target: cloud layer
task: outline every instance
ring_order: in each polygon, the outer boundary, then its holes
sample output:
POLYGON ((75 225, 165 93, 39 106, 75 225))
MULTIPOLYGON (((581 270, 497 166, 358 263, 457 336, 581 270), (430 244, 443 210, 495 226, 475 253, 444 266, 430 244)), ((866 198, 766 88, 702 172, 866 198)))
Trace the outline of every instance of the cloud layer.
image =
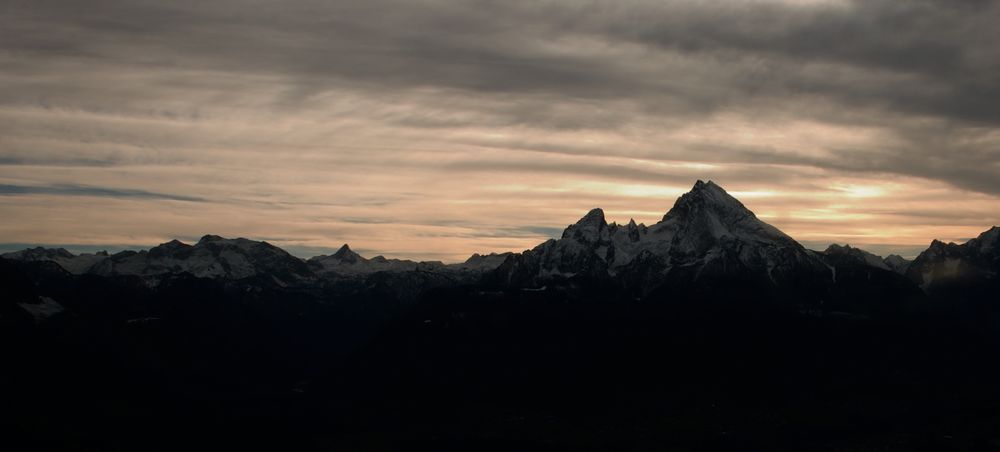
POLYGON ((280 245, 318 252, 346 242, 369 253, 456 261, 473 252, 521 250, 544 239, 594 206, 603 206, 613 220, 655 222, 696 179, 715 179, 767 220, 806 243, 844 242, 906 252, 935 238, 958 241, 1000 222, 1000 100, 1000 4, 991 1, 891 0, 733 1, 338 1, 32 0, 0 5, 0 206, 0 242, 151 245, 174 237, 193 238, 208 233, 266 238, 280 245))

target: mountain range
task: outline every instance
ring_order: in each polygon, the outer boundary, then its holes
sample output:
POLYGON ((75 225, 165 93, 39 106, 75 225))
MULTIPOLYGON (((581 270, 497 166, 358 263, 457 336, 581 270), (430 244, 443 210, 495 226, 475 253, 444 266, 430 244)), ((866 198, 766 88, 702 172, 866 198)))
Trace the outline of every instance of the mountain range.
POLYGON ((832 245, 823 251, 811 251, 757 216, 713 181, 697 181, 692 190, 680 197, 660 221, 652 225, 607 223, 602 209, 594 209, 563 231, 561 238, 549 240, 521 253, 475 254, 463 263, 419 262, 377 256, 368 260, 345 245, 333 254, 302 260, 266 242, 206 235, 193 245, 174 240, 147 250, 75 255, 63 249, 33 248, 1 255, 5 259, 21 261, 51 261, 73 275, 135 276, 154 286, 164 278, 184 273, 198 277, 229 281, 295 287, 358 284, 402 274, 421 275, 425 286, 486 283, 508 287, 538 288, 554 281, 581 279, 608 281, 642 297, 660 288, 706 284, 721 280, 738 279, 758 286, 783 289, 828 287, 837 284, 839 267, 898 273, 927 293, 958 283, 978 286, 994 284, 1000 267, 1000 228, 994 227, 964 244, 944 243, 936 240, 912 262, 894 254, 884 258, 848 245, 832 245))

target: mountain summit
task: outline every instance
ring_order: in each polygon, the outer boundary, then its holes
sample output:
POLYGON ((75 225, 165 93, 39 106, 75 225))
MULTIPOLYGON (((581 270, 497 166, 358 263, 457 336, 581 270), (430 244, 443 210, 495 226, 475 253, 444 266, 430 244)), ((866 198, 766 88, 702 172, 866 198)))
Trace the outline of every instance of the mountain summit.
POLYGON ((351 250, 348 244, 344 244, 332 257, 336 258, 342 262, 354 264, 365 259, 359 255, 351 250))
POLYGON ((499 270, 499 280, 522 284, 541 284, 545 279, 555 277, 569 278, 581 275, 604 277, 619 277, 632 281, 646 291, 665 282, 685 283, 732 277, 749 277, 776 286, 815 280, 832 280, 832 270, 817 257, 783 232, 759 219, 738 200, 712 181, 704 182, 699 180, 689 192, 680 197, 660 222, 648 227, 631 221, 628 225, 607 224, 602 209, 593 209, 576 223, 566 229, 559 240, 550 240, 517 256, 511 256, 499 270))
POLYGON ((602 240, 607 240, 609 234, 608 227, 603 210, 599 208, 595 208, 573 225, 566 228, 562 235, 562 239, 571 238, 585 242, 596 243, 602 240))
POLYGON ((711 181, 705 182, 698 180, 689 192, 677 199, 673 208, 664 215, 662 222, 670 219, 687 215, 694 215, 703 210, 709 210, 718 215, 754 215, 740 201, 730 195, 721 187, 711 181))
POLYGON ((662 221, 652 228, 658 234, 667 234, 674 238, 672 245, 678 250, 688 253, 699 253, 707 251, 721 241, 740 241, 749 243, 770 244, 794 247, 798 245, 793 239, 774 227, 760 220, 738 200, 730 195, 721 187, 710 181, 706 183, 699 180, 689 192, 679 198, 672 209, 665 214, 662 221))

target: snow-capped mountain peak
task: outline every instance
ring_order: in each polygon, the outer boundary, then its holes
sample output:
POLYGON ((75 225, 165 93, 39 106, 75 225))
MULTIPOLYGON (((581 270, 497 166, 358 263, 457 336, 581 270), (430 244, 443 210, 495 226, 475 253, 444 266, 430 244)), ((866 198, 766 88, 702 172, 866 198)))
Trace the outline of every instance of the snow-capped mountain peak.
POLYGON ((672 248, 684 250, 686 252, 702 252, 720 241, 730 241, 734 240, 751 243, 769 243, 790 246, 799 246, 793 239, 774 227, 758 219, 755 214, 715 183, 698 181, 691 191, 680 197, 659 223, 651 227, 654 233, 674 237, 672 248))
POLYGON ((740 201, 730 195, 721 187, 711 181, 705 182, 698 180, 690 191, 677 199, 673 207, 663 217, 663 221, 699 214, 705 211, 728 216, 737 215, 754 215, 740 201))
POLYGON ((594 209, 577 222, 566 229, 560 240, 550 240, 525 253, 504 269, 516 269, 517 275, 501 276, 501 280, 524 280, 527 271, 534 274, 531 278, 544 278, 555 275, 566 277, 576 275, 620 275, 638 272, 652 284, 673 273, 684 273, 679 278, 698 278, 710 273, 752 273, 776 284, 806 275, 810 278, 830 278, 828 267, 794 240, 774 227, 760 220, 739 201, 713 182, 698 181, 691 191, 680 197, 660 222, 648 228, 631 221, 624 226, 607 223, 602 210, 594 209))

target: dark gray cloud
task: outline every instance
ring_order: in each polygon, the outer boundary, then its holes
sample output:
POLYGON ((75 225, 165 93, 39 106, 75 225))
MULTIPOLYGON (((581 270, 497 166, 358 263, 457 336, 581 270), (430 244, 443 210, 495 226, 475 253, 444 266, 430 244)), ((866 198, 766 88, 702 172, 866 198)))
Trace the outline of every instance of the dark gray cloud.
POLYGON ((127 94, 137 104, 117 106, 166 116, 184 113, 149 106, 179 90, 201 89, 208 95, 234 89, 254 76, 280 77, 284 87, 269 108, 291 109, 330 89, 357 89, 387 97, 423 87, 444 90, 455 97, 436 101, 460 106, 466 114, 443 117, 417 114, 387 119, 409 127, 524 125, 543 128, 625 128, 637 117, 660 118, 666 128, 716 112, 729 110, 883 126, 898 135, 900 144, 832 153, 831 158, 806 160, 734 150, 743 160, 768 160, 842 170, 888 172, 942 180, 970 190, 1000 194, 997 139, 971 143, 977 134, 1000 128, 1000 55, 995 44, 1000 38, 1000 5, 989 1, 876 0, 800 2, 588 1, 298 1, 257 1, 38 0, 5 2, 0 30, 6 72, 27 77, 57 75, 59 61, 86 66, 91 73, 65 79, 65 92, 14 90, 0 94, 0 101, 15 104, 78 103, 77 107, 103 109, 101 94, 115 88, 101 85, 100 71, 211 71, 233 74, 230 87, 194 77, 170 77, 146 83, 147 91, 127 94), (480 106, 463 104, 462 92, 476 93, 480 106), (929 123, 936 137, 923 133, 929 123))
POLYGON ((153 192, 142 190, 86 186, 71 184, 57 184, 41 186, 35 186, 0 184, 0 196, 32 195, 36 194, 51 195, 124 198, 166 200, 194 202, 206 202, 204 198, 171 194, 153 192))
POLYGON ((20 166, 31 165, 49 165, 56 164, 62 166, 104 167, 112 166, 119 163, 117 160, 111 159, 59 157, 53 158, 45 158, 18 156, 0 156, 0 165, 20 166))
POLYGON ((775 2, 646 2, 512 1, 445 2, 441 1, 303 2, 257 1, 176 2, 111 0, 87 2, 39 1, 8 4, 2 38, 11 53, 100 59, 108 63, 281 73, 297 78, 288 95, 348 82, 376 86, 438 86, 494 92, 533 92, 594 98, 660 94, 660 99, 686 94, 724 104, 755 93, 816 92, 858 101, 870 95, 866 88, 890 88, 876 77, 847 80, 812 78, 790 68, 816 62, 828 62, 895 74, 927 77, 886 93, 879 100, 890 105, 953 111, 957 115, 996 121, 995 109, 984 109, 980 94, 996 94, 999 65, 993 46, 998 8, 987 1, 972 7, 956 7, 949 2, 876 0, 796 6, 775 2), (663 59, 676 53, 705 58, 727 69, 727 76, 740 85, 704 91, 675 85, 666 77, 680 72, 663 59), (630 55, 624 44, 646 45, 630 55), (840 91, 842 81, 854 83, 855 90, 840 91), (924 93, 910 91, 922 85, 924 93))

